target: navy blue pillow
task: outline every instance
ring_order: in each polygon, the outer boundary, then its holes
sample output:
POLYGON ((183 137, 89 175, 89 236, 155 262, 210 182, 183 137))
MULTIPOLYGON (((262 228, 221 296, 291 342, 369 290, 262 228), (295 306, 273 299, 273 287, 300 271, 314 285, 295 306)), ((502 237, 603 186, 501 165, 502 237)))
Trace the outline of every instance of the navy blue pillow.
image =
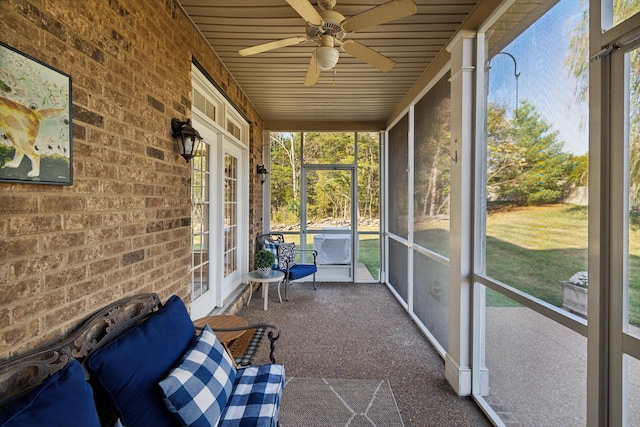
POLYGON ((83 369, 77 360, 73 360, 62 369, 49 377, 35 389, 0 412, 0 427, 28 427, 39 426, 62 427, 99 427, 100 423, 93 398, 93 393, 90 385, 86 382, 83 369))
POLYGON ((175 426, 175 419, 166 407, 158 383, 165 378, 178 363, 196 336, 194 326, 181 299, 173 295, 165 305, 147 319, 98 351, 90 357, 88 364, 90 372, 107 391, 120 415, 122 423, 128 427, 175 426))

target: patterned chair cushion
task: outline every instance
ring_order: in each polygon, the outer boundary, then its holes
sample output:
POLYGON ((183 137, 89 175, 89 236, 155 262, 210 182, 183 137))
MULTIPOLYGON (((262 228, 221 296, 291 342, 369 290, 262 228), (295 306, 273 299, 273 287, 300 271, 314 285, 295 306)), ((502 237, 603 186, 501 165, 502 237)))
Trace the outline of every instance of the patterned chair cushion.
POLYGON ((273 253, 275 258, 274 264, 271 269, 278 269, 279 267, 278 246, 280 245, 277 243, 272 242, 268 241, 265 241, 263 249, 267 250, 273 253))
POLYGON ((266 364, 268 365, 252 366, 238 369, 232 395, 222 415, 219 426, 222 427, 277 426, 280 403, 285 381, 285 375, 284 366, 280 364, 266 364))
POLYGON ((295 243, 283 243, 279 245, 278 260, 279 264, 283 270, 287 268, 287 266, 290 268, 295 265, 295 243))
POLYGON ((236 369, 225 348, 207 324, 194 345, 183 357, 178 367, 173 370, 166 379, 162 380, 159 384, 165 397, 166 406, 177 418, 181 425, 209 427, 217 425, 223 410, 227 404, 236 378, 236 369))

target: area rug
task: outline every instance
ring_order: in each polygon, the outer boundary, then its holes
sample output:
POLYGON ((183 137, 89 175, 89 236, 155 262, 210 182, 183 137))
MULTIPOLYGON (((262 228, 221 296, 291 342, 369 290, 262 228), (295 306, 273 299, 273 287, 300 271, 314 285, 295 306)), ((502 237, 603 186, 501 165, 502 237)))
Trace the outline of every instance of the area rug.
POLYGON ((282 397, 279 420, 282 427, 313 427, 344 426, 357 427, 366 426, 389 427, 404 427, 394 395, 387 380, 381 379, 339 379, 292 377, 287 380, 282 397))

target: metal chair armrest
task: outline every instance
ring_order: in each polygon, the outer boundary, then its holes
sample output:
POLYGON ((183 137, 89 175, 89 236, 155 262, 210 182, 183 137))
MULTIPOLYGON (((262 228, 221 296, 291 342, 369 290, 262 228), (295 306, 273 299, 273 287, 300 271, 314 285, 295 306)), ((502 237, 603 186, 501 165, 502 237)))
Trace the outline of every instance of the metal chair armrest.
MULTIPOLYGON (((243 326, 234 327, 226 328, 211 328, 215 332, 226 332, 246 330, 262 328, 268 329, 267 336, 270 342, 270 349, 269 358, 272 363, 276 363, 274 355, 275 349, 275 342, 279 339, 281 331, 280 328, 273 324, 267 323, 259 323, 243 326)), ((204 328, 198 327, 195 329, 201 330, 204 328)))
POLYGON ((313 256, 314 261, 313 264, 316 265, 316 260, 318 253, 316 250, 310 249, 296 249, 296 251, 303 252, 311 252, 313 256))

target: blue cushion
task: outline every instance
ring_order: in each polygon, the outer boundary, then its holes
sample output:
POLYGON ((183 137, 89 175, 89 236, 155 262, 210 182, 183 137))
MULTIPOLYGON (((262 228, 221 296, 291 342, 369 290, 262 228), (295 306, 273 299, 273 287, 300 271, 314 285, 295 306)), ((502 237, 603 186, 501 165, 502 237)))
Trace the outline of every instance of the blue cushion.
POLYGON ((289 273, 289 280, 294 280, 305 277, 317 272, 317 266, 313 264, 297 264, 290 268, 289 273))
POLYGON ((278 259, 278 244, 269 241, 265 241, 265 243, 263 249, 267 250, 273 253, 275 260, 272 269, 277 269, 279 268, 278 259))
POLYGON ((159 383, 165 397, 165 402, 170 411, 176 416, 181 425, 209 427, 217 425, 222 411, 226 406, 236 378, 236 368, 225 348, 207 324, 192 349, 188 350, 181 361, 179 366, 174 369, 167 378, 159 383))
POLYGON ((280 364, 268 364, 264 365, 246 367, 237 370, 235 383, 231 398, 222 414, 219 427, 229 427, 276 426, 278 420, 280 403, 285 381, 285 373, 284 366, 280 364))
POLYGON ((90 357, 88 364, 91 373, 105 389, 110 396, 120 416, 122 423, 128 427, 150 427, 175 426, 175 420, 164 403, 162 394, 158 384, 178 363, 181 357, 191 345, 196 336, 195 329, 184 304, 178 296, 172 296, 160 309, 143 322, 108 344, 90 357))
POLYGON ((68 427, 99 427, 100 423, 93 398, 92 389, 85 379, 84 372, 78 360, 73 360, 62 369, 49 377, 36 388, 0 412, 0 427, 31 427, 35 426, 68 427))

